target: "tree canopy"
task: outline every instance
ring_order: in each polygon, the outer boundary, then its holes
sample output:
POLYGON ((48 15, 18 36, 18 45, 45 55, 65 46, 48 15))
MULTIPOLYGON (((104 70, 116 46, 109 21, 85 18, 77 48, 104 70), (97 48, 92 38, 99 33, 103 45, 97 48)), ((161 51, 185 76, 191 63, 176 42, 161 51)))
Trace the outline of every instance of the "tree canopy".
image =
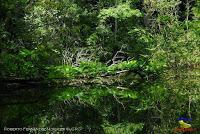
POLYGON ((200 124, 200 31, 200 0, 8 0, 0 1, 0 78, 1 84, 0 97, 0 128, 8 127, 13 128, 27 127, 31 128, 68 128, 64 133, 119 134, 130 134, 134 133, 138 134, 147 133, 165 134, 172 133, 176 127, 180 127, 177 120, 179 117, 192 118, 192 122, 189 122, 193 128, 197 128, 200 124), (76 128, 74 131, 69 128, 76 128))

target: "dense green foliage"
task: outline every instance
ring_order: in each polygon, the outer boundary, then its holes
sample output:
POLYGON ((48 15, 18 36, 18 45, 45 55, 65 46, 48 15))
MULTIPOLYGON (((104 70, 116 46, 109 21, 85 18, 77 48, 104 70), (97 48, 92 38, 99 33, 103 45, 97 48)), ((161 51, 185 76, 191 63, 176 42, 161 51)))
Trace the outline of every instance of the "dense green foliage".
POLYGON ((35 87, 27 86, 24 92, 24 86, 13 97, 8 83, 7 88, 0 91, 10 95, 8 99, 3 94, 0 100, 0 128, 6 127, 71 128, 82 128, 77 131, 65 131, 65 133, 92 133, 120 134, 145 133, 167 134, 172 133, 174 128, 178 126, 177 118, 181 116, 192 118, 191 126, 197 129, 200 125, 200 29, 200 0, 8 0, 0 1, 0 80, 4 81, 15 80, 32 80, 41 81, 42 86, 35 87))

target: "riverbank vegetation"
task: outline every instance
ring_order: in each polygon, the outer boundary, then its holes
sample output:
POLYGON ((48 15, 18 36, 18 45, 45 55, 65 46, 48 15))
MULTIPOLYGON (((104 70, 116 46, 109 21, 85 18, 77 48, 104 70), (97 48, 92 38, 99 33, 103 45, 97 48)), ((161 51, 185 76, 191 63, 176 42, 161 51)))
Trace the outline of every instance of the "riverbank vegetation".
POLYGON ((86 133, 97 134, 101 133, 112 134, 130 134, 134 133, 139 134, 147 133, 166 134, 173 133, 173 129, 179 126, 177 119, 180 117, 192 118, 192 122, 188 122, 195 128, 199 128, 200 124, 200 33, 200 0, 194 0, 77 0, 9 0, 0 2, 0 79, 1 83, 0 98, 0 124, 1 128, 8 127, 18 128, 22 127, 43 128, 81 128, 74 131, 68 129, 59 133, 86 133))

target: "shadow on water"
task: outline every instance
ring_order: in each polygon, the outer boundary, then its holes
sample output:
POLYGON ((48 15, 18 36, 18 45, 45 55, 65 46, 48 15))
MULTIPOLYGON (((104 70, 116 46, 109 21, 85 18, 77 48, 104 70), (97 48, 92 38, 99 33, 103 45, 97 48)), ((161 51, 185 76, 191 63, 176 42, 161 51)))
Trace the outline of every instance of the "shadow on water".
MULTIPOLYGON (((199 87, 198 80, 195 75, 200 71, 191 72, 185 73, 173 72, 169 72, 166 76, 169 80, 164 82, 163 81, 143 82, 137 86, 129 88, 125 87, 100 85, 86 86, 76 86, 58 87, 38 82, 20 83, 1 83, 0 98, 0 126, 2 131, 4 127, 11 128, 25 128, 23 127, 32 128, 66 128, 59 133, 84 134, 102 134, 110 132, 115 133, 116 130, 123 132, 126 130, 130 129, 130 131, 138 134, 143 133, 168 133, 172 132, 173 128, 179 125, 176 120, 181 113, 186 112, 188 108, 187 103, 187 99, 183 99, 195 91, 198 91, 199 87), (185 88, 186 87, 190 88, 192 84, 192 91, 185 88), (170 122, 170 126, 165 129, 165 128, 170 122), (171 84, 167 86, 167 82, 171 84), (134 128, 136 125, 138 128, 134 128)), ((194 119, 193 123, 198 123, 198 111, 195 110, 199 107, 198 103, 191 102, 191 115, 194 119)), ((46 133, 46 131, 40 131, 40 133, 46 133)), ((22 131, 25 133, 29 133, 29 131, 22 131)))
MULTIPOLYGON (((57 100, 54 95, 58 93, 63 89, 58 88, 49 86, 42 83, 36 82, 30 83, 1 83, 0 98, 0 122, 1 132, 4 133, 6 128, 46 128, 44 129, 51 128, 50 132, 57 131, 61 133, 99 133, 104 133, 102 126, 101 128, 102 119, 99 113, 99 111, 89 104, 81 102, 77 97, 73 97, 67 101, 57 100), (66 130, 62 130, 63 127, 66 130)), ((6 132, 10 132, 19 133, 17 132, 29 133, 29 131, 10 131, 10 130, 6 132)), ((46 134, 48 130, 39 130, 38 132, 46 134)))

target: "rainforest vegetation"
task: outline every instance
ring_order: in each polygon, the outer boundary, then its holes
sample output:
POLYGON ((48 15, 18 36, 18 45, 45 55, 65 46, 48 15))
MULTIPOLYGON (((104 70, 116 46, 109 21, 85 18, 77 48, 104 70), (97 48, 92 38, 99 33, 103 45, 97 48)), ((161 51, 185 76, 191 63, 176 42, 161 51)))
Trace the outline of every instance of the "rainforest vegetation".
POLYGON ((13 131, 10 133, 31 133, 44 134, 48 133, 69 134, 170 134, 174 132, 174 128, 179 128, 178 118, 189 118, 192 120, 186 121, 194 128, 200 128, 200 0, 0 0, 0 129, 0 133, 4 134, 11 128, 38 128, 31 131, 13 131))

